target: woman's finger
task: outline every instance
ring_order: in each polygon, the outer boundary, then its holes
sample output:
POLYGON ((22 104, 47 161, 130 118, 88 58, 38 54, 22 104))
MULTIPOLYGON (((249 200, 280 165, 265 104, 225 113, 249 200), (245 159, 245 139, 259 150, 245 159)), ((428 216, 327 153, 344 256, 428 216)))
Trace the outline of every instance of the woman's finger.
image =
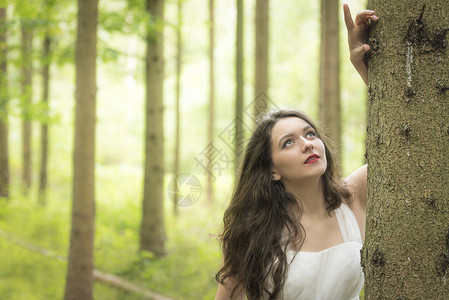
POLYGON ((371 10, 363 10, 365 11, 361 11, 356 15, 355 20, 355 26, 360 26, 364 23, 365 23, 369 20, 377 21, 378 19, 379 18, 375 15, 375 11, 371 10))
POLYGON ((347 29, 350 30, 354 27, 354 23, 352 18, 348 4, 345 3, 343 6, 344 14, 344 18, 347 29))
POLYGON ((360 45, 362 46, 353 49, 351 56, 356 59, 358 60, 362 59, 366 52, 368 52, 370 50, 370 46, 367 44, 360 45))

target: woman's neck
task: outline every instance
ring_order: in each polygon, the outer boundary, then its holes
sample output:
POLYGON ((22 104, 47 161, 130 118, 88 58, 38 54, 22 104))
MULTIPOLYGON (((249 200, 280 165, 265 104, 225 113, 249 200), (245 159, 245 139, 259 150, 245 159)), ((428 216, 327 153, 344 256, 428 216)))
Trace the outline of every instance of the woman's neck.
POLYGON ((323 217, 326 213, 326 206, 321 178, 318 178, 318 180, 314 180, 309 182, 305 182, 300 185, 296 185, 292 186, 286 188, 297 197, 301 207, 302 207, 302 217, 313 218, 323 217))

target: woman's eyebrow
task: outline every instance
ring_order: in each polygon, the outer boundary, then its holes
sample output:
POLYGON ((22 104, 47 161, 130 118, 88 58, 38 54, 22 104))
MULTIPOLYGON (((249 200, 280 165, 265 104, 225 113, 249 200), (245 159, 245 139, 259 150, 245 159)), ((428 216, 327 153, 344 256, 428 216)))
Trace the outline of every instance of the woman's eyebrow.
POLYGON ((303 130, 304 131, 306 131, 312 128, 312 129, 314 128, 310 125, 308 125, 304 127, 303 130))

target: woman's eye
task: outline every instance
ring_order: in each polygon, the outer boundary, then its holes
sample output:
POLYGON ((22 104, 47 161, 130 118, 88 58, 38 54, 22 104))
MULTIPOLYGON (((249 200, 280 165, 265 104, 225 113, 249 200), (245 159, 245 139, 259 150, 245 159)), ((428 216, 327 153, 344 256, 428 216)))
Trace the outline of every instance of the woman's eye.
POLYGON ((285 148, 291 145, 292 143, 293 145, 293 140, 291 139, 286 140, 283 144, 283 148, 285 148))
POLYGON ((314 131, 309 131, 308 133, 307 131, 306 137, 316 137, 316 135, 314 131))

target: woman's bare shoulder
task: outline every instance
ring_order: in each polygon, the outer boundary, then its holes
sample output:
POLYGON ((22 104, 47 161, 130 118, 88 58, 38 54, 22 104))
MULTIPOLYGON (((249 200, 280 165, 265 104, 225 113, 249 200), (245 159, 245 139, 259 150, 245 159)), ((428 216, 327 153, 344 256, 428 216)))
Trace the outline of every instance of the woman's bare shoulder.
POLYGON ((367 180, 367 165, 364 165, 351 174, 346 178, 344 182, 349 190, 351 194, 351 198, 346 201, 349 206, 354 210, 366 210, 366 206, 367 180))

